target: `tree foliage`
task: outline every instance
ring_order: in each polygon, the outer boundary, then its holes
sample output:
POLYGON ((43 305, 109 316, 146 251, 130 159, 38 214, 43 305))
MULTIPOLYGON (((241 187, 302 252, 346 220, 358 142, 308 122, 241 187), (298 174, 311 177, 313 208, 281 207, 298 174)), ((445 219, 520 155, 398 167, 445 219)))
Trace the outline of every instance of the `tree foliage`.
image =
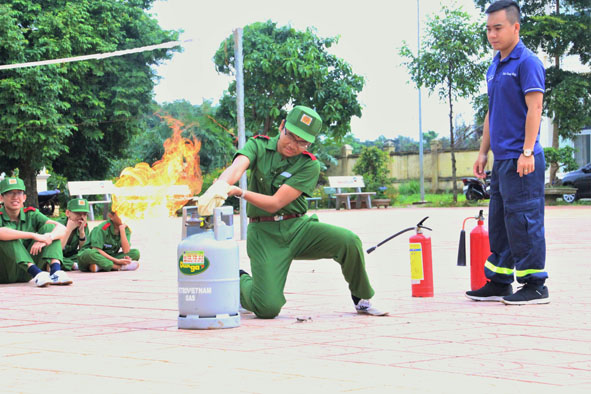
MULTIPOLYGON (((3 170, 18 167, 29 188, 35 188, 35 175, 44 166, 53 167, 54 171, 72 180, 101 179, 106 175, 113 159, 121 154, 134 134, 141 133, 144 128, 141 117, 150 107, 156 75, 151 66, 171 56, 171 50, 158 50, 112 58, 0 71, 0 165, 3 170)), ((63 0, 0 0, 0 64, 7 64, 54 59, 127 49, 175 40, 178 36, 177 32, 164 31, 146 11, 151 6, 152 0, 80 0, 75 2, 63 0)))
POLYGON ((472 22, 469 15, 460 8, 454 9, 442 7, 442 15, 431 16, 428 21, 421 52, 416 57, 405 42, 399 53, 409 60, 404 63, 407 67, 413 81, 420 87, 426 87, 430 94, 436 91, 440 99, 447 102, 449 106, 449 120, 450 142, 452 153, 452 176, 454 201, 457 201, 455 150, 455 142, 453 118, 453 104, 460 98, 472 97, 480 89, 487 66, 482 61, 487 52, 482 37, 484 26, 480 23, 472 22))
POLYGON ((559 167, 563 169, 563 171, 568 172, 576 170, 578 166, 574 158, 574 147, 566 146, 559 149, 555 149, 551 147, 544 148, 544 154, 547 160, 546 165, 546 170, 548 169, 551 163, 558 163, 559 167))
MULTIPOLYGON (((523 0, 519 2, 522 14, 520 33, 525 45, 535 52, 544 51, 553 61, 553 65, 546 69, 546 92, 544 98, 544 114, 554 120, 554 132, 552 146, 558 152, 559 138, 571 139, 579 133, 582 128, 591 124, 591 60, 591 0, 523 0), (578 72, 564 69, 561 61, 567 56, 575 56, 586 69, 578 72)), ((549 180, 553 181, 559 165, 549 158, 552 164, 549 180)), ((488 0, 475 0, 476 4, 484 11, 487 6, 488 0)))
MULTIPOLYGON (((295 30, 289 26, 279 27, 271 21, 250 24, 244 28, 243 38, 245 113, 246 128, 251 134, 258 133, 272 135, 276 134, 279 123, 286 115, 286 108, 290 105, 304 105, 314 108, 324 120, 322 133, 340 139, 350 131, 350 120, 352 116, 361 116, 361 106, 357 100, 357 94, 363 89, 364 77, 354 74, 349 64, 343 60, 329 53, 328 49, 338 42, 338 37, 324 38, 318 37, 313 29, 309 28, 304 32, 295 30)), ((214 57, 216 71, 226 74, 235 74, 234 38, 231 36, 222 42, 214 57)), ((228 124, 236 124, 236 82, 232 81, 227 91, 220 101, 220 116, 224 118, 228 124)))
POLYGON ((383 197, 383 190, 390 185, 392 180, 389 176, 389 172, 388 167, 389 157, 387 153, 374 146, 363 148, 360 155, 353 168, 353 174, 362 175, 367 190, 374 190, 378 193, 377 197, 383 197))

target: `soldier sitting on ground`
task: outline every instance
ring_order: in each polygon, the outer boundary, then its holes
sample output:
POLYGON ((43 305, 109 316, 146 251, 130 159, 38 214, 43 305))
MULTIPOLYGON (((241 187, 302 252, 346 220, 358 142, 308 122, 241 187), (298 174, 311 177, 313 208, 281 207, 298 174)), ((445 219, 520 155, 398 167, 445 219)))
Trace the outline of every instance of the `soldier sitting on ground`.
POLYGON ((101 223, 90 232, 89 239, 83 246, 78 256, 78 263, 80 271, 93 272, 119 270, 136 270, 139 266, 140 251, 136 249, 132 249, 130 245, 130 237, 131 231, 127 225, 123 223, 120 217, 111 209, 108 214, 108 220, 101 223))
POLYGON ((61 239, 65 234, 65 227, 59 223, 48 218, 34 207, 23 208, 26 199, 25 186, 22 179, 15 177, 8 177, 0 182, 0 192, 4 207, 0 209, 0 283, 28 282, 33 278, 37 287, 44 287, 50 284, 57 285, 70 285, 72 281, 65 272, 61 270, 61 262, 63 258, 61 243, 61 239), (50 272, 46 272, 45 268, 49 268, 50 272))
POLYGON ((77 198, 69 201, 67 205, 66 216, 57 220, 66 227, 66 231, 65 236, 61 240, 64 258, 62 262, 63 268, 68 271, 78 269, 78 254, 87 239, 86 235, 89 233, 87 221, 87 216, 89 212, 89 204, 87 200, 77 198))

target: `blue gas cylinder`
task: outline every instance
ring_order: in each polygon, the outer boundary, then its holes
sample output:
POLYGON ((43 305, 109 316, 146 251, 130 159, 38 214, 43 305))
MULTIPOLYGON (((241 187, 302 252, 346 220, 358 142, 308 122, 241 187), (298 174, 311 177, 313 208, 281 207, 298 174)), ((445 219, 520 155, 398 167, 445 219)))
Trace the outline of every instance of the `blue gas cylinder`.
POLYGON ((215 208, 213 217, 202 217, 198 215, 197 207, 183 207, 183 239, 178 246, 177 253, 178 287, 178 302, 179 306, 178 329, 207 329, 236 327, 240 325, 239 302, 239 250, 237 242, 233 238, 233 208, 229 206, 215 208))

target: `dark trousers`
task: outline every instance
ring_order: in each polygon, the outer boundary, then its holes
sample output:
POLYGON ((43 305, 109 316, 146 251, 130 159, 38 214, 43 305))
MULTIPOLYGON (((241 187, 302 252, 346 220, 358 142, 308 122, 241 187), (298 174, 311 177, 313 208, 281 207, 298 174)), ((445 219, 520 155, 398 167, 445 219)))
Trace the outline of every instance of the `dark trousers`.
POLYGON ((535 155, 535 171, 522 177, 516 172, 518 159, 498 160, 494 161, 491 179, 491 195, 489 207, 489 234, 491 254, 485 264, 485 271, 486 277, 494 282, 508 284, 513 282, 514 274, 518 283, 529 283, 542 285, 548 276, 545 270, 545 258, 546 250, 544 228, 544 183, 545 159, 543 152, 535 155))

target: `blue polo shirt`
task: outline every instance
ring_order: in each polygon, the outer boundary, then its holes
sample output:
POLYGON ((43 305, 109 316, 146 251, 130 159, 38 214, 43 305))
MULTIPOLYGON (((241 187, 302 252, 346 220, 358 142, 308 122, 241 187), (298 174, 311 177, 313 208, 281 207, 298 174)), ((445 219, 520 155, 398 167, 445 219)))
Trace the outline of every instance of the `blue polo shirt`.
MULTIPOLYGON (((527 110, 525 95, 530 92, 545 92, 545 70, 541 61, 520 40, 510 54, 504 59, 500 60, 500 52, 496 55, 487 73, 487 82, 489 102, 489 127, 491 146, 495 160, 502 160, 518 158, 523 150, 525 135, 525 125, 527 110)), ((539 129, 534 148, 534 155, 543 150, 539 142, 539 129)))

